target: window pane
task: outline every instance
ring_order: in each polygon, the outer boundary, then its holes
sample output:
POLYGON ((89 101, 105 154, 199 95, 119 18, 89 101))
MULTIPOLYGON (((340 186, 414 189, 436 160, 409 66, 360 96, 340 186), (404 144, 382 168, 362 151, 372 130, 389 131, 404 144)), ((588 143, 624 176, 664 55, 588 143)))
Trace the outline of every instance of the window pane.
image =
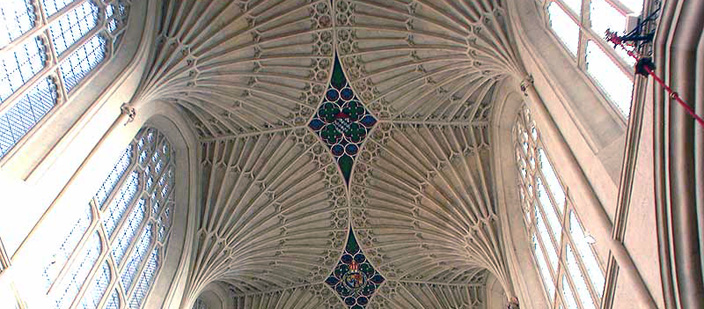
POLYGON ((540 164, 540 169, 542 174, 545 178, 546 183, 551 192, 554 199, 557 204, 557 209, 562 213, 564 212, 564 208, 566 196, 552 166, 547 157, 543 149, 541 147, 538 151, 538 153, 540 164))
POLYGON ((138 187, 138 179, 139 174, 137 171, 133 171, 128 177, 129 177, 121 187, 120 190, 110 203, 106 212, 103 218, 103 223, 107 232, 108 237, 112 237, 112 233, 124 215, 127 208, 136 194, 138 187))
POLYGON ((620 2, 630 9, 633 13, 638 14, 642 13, 643 8, 644 0, 620 0, 620 2))
POLYGON ((170 207, 165 210, 163 215, 159 218, 158 222, 159 230, 158 234, 159 239, 158 239, 161 244, 162 242, 162 244, 166 242, 166 237, 170 228, 171 224, 171 218, 170 211, 171 213, 171 209, 170 207))
POLYGON ((194 302, 193 309, 207 309, 207 307, 205 303, 202 299, 199 298, 194 302))
POLYGON ((600 297, 602 297, 605 283, 605 279, 603 273, 591 248, 589 243, 587 242, 585 233, 575 214, 571 210, 570 215, 570 232, 576 248, 587 271, 587 273, 593 285, 594 289, 600 297))
POLYGON ((599 37, 605 35, 607 29, 620 33, 624 33, 625 29, 625 15, 621 13, 610 4, 604 0, 591 0, 590 16, 592 28, 599 37))
POLYGON ((131 254, 127 263, 121 273, 121 282, 125 291, 129 291, 137 274, 138 269, 141 262, 144 258, 150 246, 152 239, 152 224, 148 224, 144 230, 131 254))
POLYGON ((57 54, 61 54, 86 34, 97 25, 99 9, 92 1, 86 1, 71 11, 64 15, 56 21, 51 24, 50 29, 51 38, 57 54))
POLYGON ((561 232, 562 226, 560 218, 559 219, 556 213, 556 210, 549 199, 547 191, 543 183, 541 178, 537 178, 537 188, 539 200, 545 211, 546 216, 553 235, 558 243, 561 241, 561 232))
POLYGON ((582 0, 562 0, 562 2, 566 4, 568 8, 574 12, 577 16, 581 16, 581 12, 582 0))
POLYGON ((568 309, 579 309, 579 308, 574 297, 574 295, 569 285, 567 278, 563 274, 562 279, 562 292, 565 303, 568 309))
POLYGON ((559 5, 553 2, 548 7, 548 13, 550 21, 550 25, 552 29, 572 54, 576 56, 579 42, 579 27, 567 14, 559 5))
POLYGON ((96 276, 86 292, 83 296, 83 298, 78 308, 91 309, 97 308, 99 303, 106 291, 111 279, 111 275, 110 268, 106 259, 103 263, 96 276))
POLYGON ((587 45, 587 50, 586 61, 587 71, 595 80, 600 87, 615 104, 624 116, 627 118, 630 112, 631 99, 633 87, 633 83, 629 77, 622 71, 617 64, 612 61, 596 43, 589 41, 587 45))
POLYGON ((82 210, 75 213, 76 218, 66 221, 75 223, 72 225, 61 225, 53 230, 55 235, 63 235, 63 240, 57 248, 47 250, 47 255, 51 255, 48 265, 44 268, 43 275, 45 282, 45 288, 49 288, 54 279, 65 264, 82 238, 86 231, 92 221, 92 212, 89 204, 85 204, 82 210))
POLYGON ((51 293, 57 308, 68 308, 71 304, 91 269, 96 262, 101 252, 100 236, 95 232, 88 241, 74 262, 66 275, 62 280, 61 284, 53 288, 51 293))
MULTIPOLYGON (((557 255, 558 253, 551 239, 542 217, 542 212, 536 204, 535 210, 536 226, 540 236, 539 240, 543 245, 547 253, 550 265, 555 274, 557 270, 557 262, 558 258, 557 255)), ((540 248, 536 248, 536 250, 540 250, 540 248)))
POLYGON ((34 27, 36 17, 33 5, 30 0, 4 0, 0 6, 0 33, 0 49, 6 46, 15 39, 19 37, 30 29, 34 27))
POLYGON ((112 254, 117 265, 121 265, 122 259, 127 251, 128 248, 137 234, 145 215, 145 199, 140 199, 131 212, 122 228, 121 232, 117 236, 115 241, 112 245, 112 254))
POLYGON ((576 290, 579 297, 579 301, 584 309, 595 309, 595 306, 591 297, 587 284, 572 250, 571 246, 568 244, 566 247, 566 257, 567 267, 569 271, 570 276, 575 285, 576 290))
POLYGON ((127 169, 130 165, 132 160, 132 145, 130 145, 124 152, 118 161, 114 166, 113 170, 108 175, 99 189, 95 196, 96 203, 98 208, 102 208, 105 201, 114 189, 117 184, 124 174, 127 169))
POLYGON ((545 288, 547 292, 551 302, 554 298, 555 287, 546 262, 543 253, 539 247, 537 238, 534 233, 532 237, 533 247, 533 251, 535 254, 538 265, 538 268, 545 288))
POLYGON ((60 70, 64 80, 64 85, 69 92, 93 69, 100 63, 102 62, 106 55, 106 41, 101 35, 97 35, 73 52, 60 66, 60 70))
POLYGON ((12 106, 0 115, 0 158, 4 156, 12 148, 50 111, 57 102, 58 95, 56 85, 49 77, 37 83, 34 87, 30 89, 12 106))
POLYGON ((45 66, 46 62, 46 58, 44 50, 44 46, 40 38, 37 37, 19 46, 12 52, 8 52, 0 54, 0 103, 4 102, 7 98, 22 86, 45 66))
POLYGON ((74 0, 43 0, 44 7, 46 12, 47 16, 50 16, 54 14, 63 8, 70 3, 76 1, 74 0))
POLYGON ((149 291, 151 285, 155 276, 157 270, 159 266, 159 254, 160 248, 155 247, 152 251, 139 280, 131 297, 130 308, 140 308, 145 297, 149 291))
MULTIPOLYGON (((604 37, 607 29, 621 33, 625 33, 625 29, 626 19, 625 15, 621 13, 610 4, 603 0, 595 0, 591 2, 591 14, 592 28, 599 37, 604 37)), ((621 47, 614 49, 617 55, 627 63, 630 65, 635 65, 635 60, 626 53, 621 47)))
POLYGON ((108 299, 104 307, 106 309, 116 309, 120 308, 120 304, 119 295, 117 289, 114 289, 108 297, 108 299))

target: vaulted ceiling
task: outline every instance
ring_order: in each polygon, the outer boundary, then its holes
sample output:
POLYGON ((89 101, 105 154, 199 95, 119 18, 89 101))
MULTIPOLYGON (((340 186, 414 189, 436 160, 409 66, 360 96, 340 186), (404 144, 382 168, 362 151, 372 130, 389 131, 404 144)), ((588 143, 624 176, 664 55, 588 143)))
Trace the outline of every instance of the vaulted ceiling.
MULTIPOLYGON (((492 104, 497 85, 516 71, 517 61, 501 0, 354 0, 164 1, 159 31, 152 62, 136 97, 142 101, 161 100, 176 105, 190 121, 201 139, 202 195, 197 247, 187 289, 187 297, 194 297, 207 285, 216 281, 228 284, 239 308, 342 308, 347 306, 325 280, 337 268, 351 227, 368 262, 385 278, 369 301, 368 308, 471 308, 483 306, 483 285, 489 271, 504 285, 510 281, 502 248, 493 194, 489 129, 492 104), (352 157, 351 171, 345 172, 331 144, 310 122, 317 117, 331 83, 336 56, 355 97, 376 121, 357 142, 359 149, 352 157)), ((334 116, 337 124, 354 122, 354 118, 334 116)), ((344 134, 348 127, 335 127, 344 134)))

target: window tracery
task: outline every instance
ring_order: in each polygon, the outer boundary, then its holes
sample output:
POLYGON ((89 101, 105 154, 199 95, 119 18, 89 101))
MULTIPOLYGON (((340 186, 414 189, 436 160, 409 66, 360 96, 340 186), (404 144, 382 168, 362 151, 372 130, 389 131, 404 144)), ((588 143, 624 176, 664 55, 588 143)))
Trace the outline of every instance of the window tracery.
POLYGON ((553 308, 563 307, 570 308, 599 308, 605 284, 604 274, 591 245, 594 241, 583 228, 576 214, 574 204, 565 190, 544 148, 538 131, 527 107, 523 106, 513 129, 517 164, 520 175, 518 184, 524 218, 528 232, 531 238, 533 253, 543 285, 553 308))
POLYGON ((124 30, 129 12, 129 0, 44 0, 37 2, 36 7, 31 0, 14 0, 0 3, 0 85, 0 159, 6 154, 35 126, 56 106, 67 103, 67 97, 85 77, 113 54, 124 30))
POLYGON ((606 95, 624 117, 628 118, 630 111, 631 99, 634 79, 633 66, 636 62, 622 50, 611 48, 609 44, 603 37, 607 29, 624 33, 628 14, 640 14, 643 9, 643 0, 546 0, 543 5, 547 13, 549 26, 568 51, 576 60, 576 64, 590 76, 595 83, 606 95))
POLYGON ((139 132, 133 141, 122 154, 93 197, 84 207, 76 208, 74 219, 62 223, 55 233, 63 240, 55 247, 48 250, 51 259, 44 269, 43 274, 50 301, 58 308, 67 308, 72 305, 81 308, 115 308, 122 307, 137 308, 141 307, 160 268, 170 231, 173 202, 174 170, 173 151, 165 136, 152 128, 145 128, 139 132))

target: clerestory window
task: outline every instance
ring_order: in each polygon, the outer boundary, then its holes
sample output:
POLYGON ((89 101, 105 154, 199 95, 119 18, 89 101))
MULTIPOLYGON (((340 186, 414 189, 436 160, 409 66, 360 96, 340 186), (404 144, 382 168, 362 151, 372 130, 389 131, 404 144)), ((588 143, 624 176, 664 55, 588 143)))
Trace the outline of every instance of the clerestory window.
POLYGON ((573 203, 566 191, 544 148, 538 131, 527 107, 524 107, 519 115, 513 130, 518 171, 520 175, 518 185, 524 219, 532 245, 532 250, 545 291, 552 308, 582 308, 587 309, 600 308, 605 283, 604 272, 591 245, 594 241, 585 230, 580 222, 573 203))
POLYGON ((643 9, 643 0, 541 0, 547 13, 549 27, 559 39, 575 60, 577 66, 585 71, 624 117, 629 118, 634 80, 633 66, 636 62, 622 50, 613 48, 604 38, 607 29, 623 34, 626 30, 627 15, 640 15, 643 9))
POLYGON ((84 205, 76 205, 72 212, 74 216, 56 225, 55 234, 60 241, 45 249, 50 258, 43 271, 43 277, 49 301, 56 308, 141 308, 160 269, 169 237, 174 205, 174 154, 170 144, 163 134, 152 128, 145 128, 140 131, 130 145, 123 152, 108 175, 101 179, 102 185, 90 200, 84 205))
POLYGON ((129 10, 129 0, 7 0, 0 2, 0 159, 4 156, 48 114, 54 109, 68 103, 76 87, 96 68, 104 61, 112 56, 124 32, 129 10))

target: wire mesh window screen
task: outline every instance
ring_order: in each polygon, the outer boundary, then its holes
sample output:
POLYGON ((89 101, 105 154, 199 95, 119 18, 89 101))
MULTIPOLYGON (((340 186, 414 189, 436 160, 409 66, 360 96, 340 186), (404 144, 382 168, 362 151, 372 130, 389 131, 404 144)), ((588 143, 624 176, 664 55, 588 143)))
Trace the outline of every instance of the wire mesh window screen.
POLYGON ((43 272, 49 297, 57 308, 69 308, 72 304, 84 308, 112 308, 122 304, 132 308, 141 308, 158 273, 170 232, 173 202, 174 174, 174 152, 165 136, 153 128, 145 128, 139 132, 133 141, 118 158, 93 197, 85 206, 73 209, 73 217, 54 232, 59 240, 53 248, 46 248, 50 258, 43 272))
POLYGON ((540 139, 540 134, 531 116, 529 109, 524 106, 521 110, 513 129, 517 166, 519 173, 518 187, 528 235, 531 235, 532 249, 539 275, 552 308, 596 308, 600 305, 605 283, 604 273, 591 244, 594 240, 581 225, 571 200, 540 139))
POLYGON ((28 0, 0 1, 0 95, 0 159, 7 154, 51 112, 54 108, 70 102, 72 93, 92 72, 113 55, 125 30, 129 14, 130 0, 42 0, 35 2, 28 0), (39 19, 43 14, 47 19, 39 19))

